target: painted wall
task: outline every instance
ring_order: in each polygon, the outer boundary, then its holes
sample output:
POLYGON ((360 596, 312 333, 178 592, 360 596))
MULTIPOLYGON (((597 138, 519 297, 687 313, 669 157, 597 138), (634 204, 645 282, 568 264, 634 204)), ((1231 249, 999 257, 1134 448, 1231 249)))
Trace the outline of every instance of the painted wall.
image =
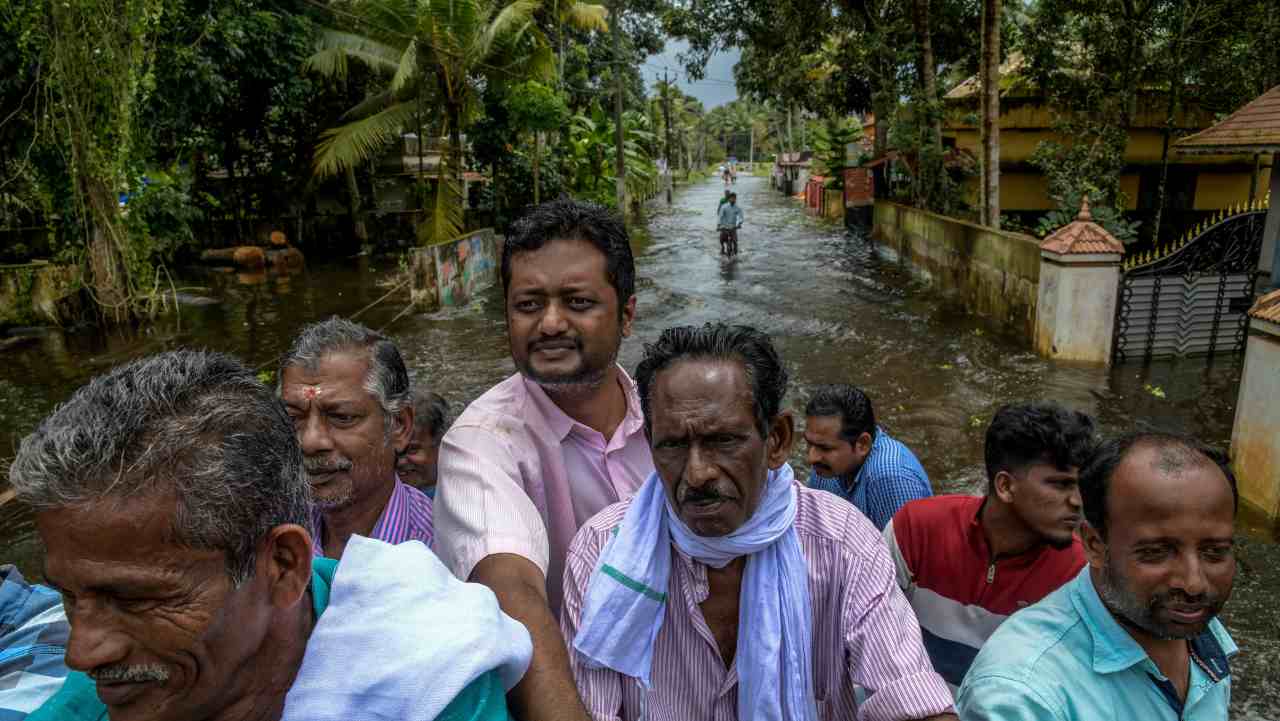
POLYGON ((1034 337, 1038 287, 1041 263, 1038 241, 1030 236, 993 229, 878 199, 874 204, 873 237, 896 250, 904 261, 908 261, 928 280, 945 292, 954 293, 969 312, 985 317, 998 328, 1020 334, 1029 341, 1034 337))
POLYGON ((413 303, 422 308, 466 306, 478 293, 499 282, 501 243, 492 228, 486 228, 446 242, 423 248, 415 249, 411 264, 411 295, 413 303))
POLYGON ((1231 452, 1243 504, 1273 522, 1280 516, 1280 403, 1275 402, 1280 396, 1280 325, 1260 319, 1252 319, 1247 345, 1232 434, 1231 452))

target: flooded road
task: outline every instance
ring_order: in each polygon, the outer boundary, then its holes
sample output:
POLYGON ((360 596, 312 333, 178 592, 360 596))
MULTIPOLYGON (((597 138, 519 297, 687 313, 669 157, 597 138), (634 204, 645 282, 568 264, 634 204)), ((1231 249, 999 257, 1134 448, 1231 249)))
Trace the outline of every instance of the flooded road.
MULTIPOLYGON (((719 320, 751 324, 773 335, 794 379, 786 402, 799 412, 815 384, 846 381, 863 387, 873 400, 880 424, 917 453, 939 492, 982 492, 982 434, 996 408, 1007 401, 1050 398, 1095 415, 1108 435, 1140 427, 1184 431, 1225 448, 1229 440, 1239 374, 1238 359, 1126 366, 1111 370, 1054 365, 1037 358, 1021 341, 1001 336, 921 283, 889 252, 837 226, 806 217, 796 203, 769 189, 765 179, 742 177, 735 188, 746 216, 736 260, 719 259, 714 212, 723 186, 716 180, 678 191, 674 207, 651 203, 646 224, 635 233, 638 305, 635 336, 624 343, 620 362, 629 370, 638 362, 643 346, 668 326, 719 320)), ((313 268, 291 279, 246 285, 232 273, 190 276, 184 281, 218 303, 184 308, 179 322, 166 321, 146 333, 94 337, 47 334, 0 355, 0 460, 10 456, 18 439, 78 385, 114 364, 147 353, 186 345, 223 350, 268 369, 300 325, 335 313, 351 315, 387 292, 382 285, 396 270, 395 260, 353 261, 313 268)), ((451 399, 454 412, 514 370, 508 356, 499 290, 469 308, 399 317, 408 299, 402 292, 362 313, 357 320, 392 334, 400 344, 414 379, 451 399)), ((1224 616, 1242 652, 1234 664, 1233 719, 1280 719, 1280 682, 1270 668, 1280 661, 1280 617, 1272 605, 1280 587, 1280 547, 1256 534, 1242 534, 1235 593, 1224 616)), ((12 503, 0 508, 0 560, 13 560, 34 573, 38 556, 29 517, 12 503)), ((804 466, 799 448, 794 456, 798 474, 804 466)))

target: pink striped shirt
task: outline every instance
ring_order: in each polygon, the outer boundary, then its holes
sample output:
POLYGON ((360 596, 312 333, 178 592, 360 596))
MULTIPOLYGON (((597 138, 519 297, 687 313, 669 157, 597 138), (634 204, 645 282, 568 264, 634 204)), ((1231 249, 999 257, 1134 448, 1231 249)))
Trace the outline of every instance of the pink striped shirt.
MULTIPOLYGON (((809 569, 809 588, 813 609, 813 680, 819 720, 856 718, 860 721, 892 721, 924 718, 952 710, 952 696, 943 679, 932 670, 913 611, 896 584, 895 567, 876 529, 853 506, 832 494, 811 490, 797 483, 799 496, 795 525, 809 569), (860 706, 855 700, 856 687, 869 694, 860 706)), ((709 595, 707 568, 672 546, 673 562, 668 591, 669 605, 654 648, 652 688, 647 694, 637 680, 608 669, 586 669, 578 655, 571 652, 571 665, 581 696, 595 721, 650 719, 654 721, 737 721, 737 660, 727 669, 699 606, 709 595)), ((575 536, 567 559, 562 630, 571 649, 590 576, 611 533, 625 515, 630 500, 612 505, 589 521, 575 536)))
MULTIPOLYGON (((421 541, 427 548, 431 547, 433 538, 432 501, 425 493, 402 482, 397 473, 393 491, 387 504, 368 537, 394 545, 413 540, 421 541)), ((318 508, 313 515, 313 526, 316 532, 313 548, 313 556, 323 557, 323 517, 318 508)))

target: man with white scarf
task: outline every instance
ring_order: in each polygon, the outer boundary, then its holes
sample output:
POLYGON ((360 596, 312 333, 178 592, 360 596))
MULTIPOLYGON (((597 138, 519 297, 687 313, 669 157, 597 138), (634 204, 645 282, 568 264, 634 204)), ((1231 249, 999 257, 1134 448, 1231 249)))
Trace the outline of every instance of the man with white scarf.
POLYGON ((953 718, 950 691, 930 665, 913 612, 896 584, 894 565, 875 528, 854 508, 833 495, 807 489, 796 481, 787 462, 794 438, 793 417, 780 409, 788 374, 767 336, 747 326, 711 325, 668 329, 646 352, 635 374, 656 470, 632 499, 607 507, 579 530, 568 553, 561 625, 571 651, 571 664, 581 696, 594 720, 816 721, 820 719, 883 720, 953 718))

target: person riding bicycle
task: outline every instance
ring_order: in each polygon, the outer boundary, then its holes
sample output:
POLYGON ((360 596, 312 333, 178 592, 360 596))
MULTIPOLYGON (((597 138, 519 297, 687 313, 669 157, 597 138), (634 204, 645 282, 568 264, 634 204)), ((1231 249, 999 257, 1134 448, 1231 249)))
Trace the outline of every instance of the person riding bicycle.
POLYGON ((745 216, 742 208, 736 205, 736 194, 731 192, 728 196, 728 202, 720 205, 718 209, 718 220, 717 224, 720 236, 721 253, 727 255, 736 255, 738 251, 737 231, 744 222, 745 216))

